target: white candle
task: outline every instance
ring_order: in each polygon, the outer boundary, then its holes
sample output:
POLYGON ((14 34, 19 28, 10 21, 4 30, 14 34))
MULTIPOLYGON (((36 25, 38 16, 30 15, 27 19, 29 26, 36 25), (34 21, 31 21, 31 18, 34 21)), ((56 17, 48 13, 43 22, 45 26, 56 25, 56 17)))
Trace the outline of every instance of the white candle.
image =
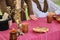
POLYGON ((16 9, 21 9, 21 0, 16 0, 16 9))
POLYGON ((16 20, 16 23, 19 24, 19 20, 16 20))

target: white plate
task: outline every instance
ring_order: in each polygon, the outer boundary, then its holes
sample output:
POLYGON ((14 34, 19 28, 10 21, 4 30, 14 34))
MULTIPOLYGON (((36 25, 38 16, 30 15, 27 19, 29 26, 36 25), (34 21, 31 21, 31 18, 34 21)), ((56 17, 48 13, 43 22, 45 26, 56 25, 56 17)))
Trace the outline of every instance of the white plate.
POLYGON ((46 32, 50 30, 49 29, 44 27, 37 27, 32 29, 34 30, 32 31, 40 33, 42 32, 46 32))

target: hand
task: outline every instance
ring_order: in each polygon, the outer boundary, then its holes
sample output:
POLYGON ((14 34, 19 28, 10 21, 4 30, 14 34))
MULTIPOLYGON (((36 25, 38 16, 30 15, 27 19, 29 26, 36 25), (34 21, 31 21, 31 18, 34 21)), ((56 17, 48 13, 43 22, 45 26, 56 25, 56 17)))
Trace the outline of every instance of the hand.
POLYGON ((9 27, 13 26, 12 25, 12 20, 10 20, 9 23, 9 27))
POLYGON ((34 20, 38 20, 37 19, 34 15, 30 15, 30 19, 34 20))
POLYGON ((54 16, 55 14, 56 13, 50 12, 49 12, 47 16, 54 16))

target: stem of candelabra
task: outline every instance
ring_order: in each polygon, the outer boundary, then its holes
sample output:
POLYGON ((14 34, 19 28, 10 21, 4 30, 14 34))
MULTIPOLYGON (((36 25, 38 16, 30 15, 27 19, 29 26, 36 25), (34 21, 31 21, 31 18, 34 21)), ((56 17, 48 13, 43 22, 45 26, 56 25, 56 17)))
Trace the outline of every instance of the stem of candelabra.
POLYGON ((17 36, 22 35, 24 34, 21 29, 22 28, 22 24, 20 23, 19 22, 17 32, 17 36))
MULTIPOLYGON (((20 10, 21 8, 21 0, 14 0, 16 1, 15 4, 15 8, 17 12, 18 13, 19 13, 20 16, 21 16, 20 10)), ((21 29, 22 25, 21 27, 21 17, 20 17, 19 17, 16 19, 20 18, 20 20, 18 20, 17 27, 18 25, 17 34, 18 35, 23 34, 22 30, 21 29)), ((19 15, 17 15, 17 16, 18 16, 19 15)))

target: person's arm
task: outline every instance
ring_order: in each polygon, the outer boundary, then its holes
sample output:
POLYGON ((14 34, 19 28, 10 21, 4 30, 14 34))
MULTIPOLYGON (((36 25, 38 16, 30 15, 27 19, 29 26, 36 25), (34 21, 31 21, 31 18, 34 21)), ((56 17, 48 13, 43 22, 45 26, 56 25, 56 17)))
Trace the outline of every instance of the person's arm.
POLYGON ((57 5, 52 1, 51 0, 47 0, 49 5, 51 9, 51 10, 54 10, 55 13, 57 14, 60 14, 58 13, 60 9, 60 6, 57 5), (58 12, 57 11, 58 11, 58 12))
POLYGON ((4 0, 0 0, 0 8, 2 12, 2 13, 7 12, 7 8, 6 1, 4 0))
POLYGON ((28 15, 33 15, 34 13, 33 14, 32 4, 31 0, 25 0, 26 3, 28 7, 28 15))
POLYGON ((25 0, 26 3, 28 8, 28 14, 30 18, 30 19, 35 20, 37 19, 34 15, 32 7, 32 3, 31 0, 25 0))

